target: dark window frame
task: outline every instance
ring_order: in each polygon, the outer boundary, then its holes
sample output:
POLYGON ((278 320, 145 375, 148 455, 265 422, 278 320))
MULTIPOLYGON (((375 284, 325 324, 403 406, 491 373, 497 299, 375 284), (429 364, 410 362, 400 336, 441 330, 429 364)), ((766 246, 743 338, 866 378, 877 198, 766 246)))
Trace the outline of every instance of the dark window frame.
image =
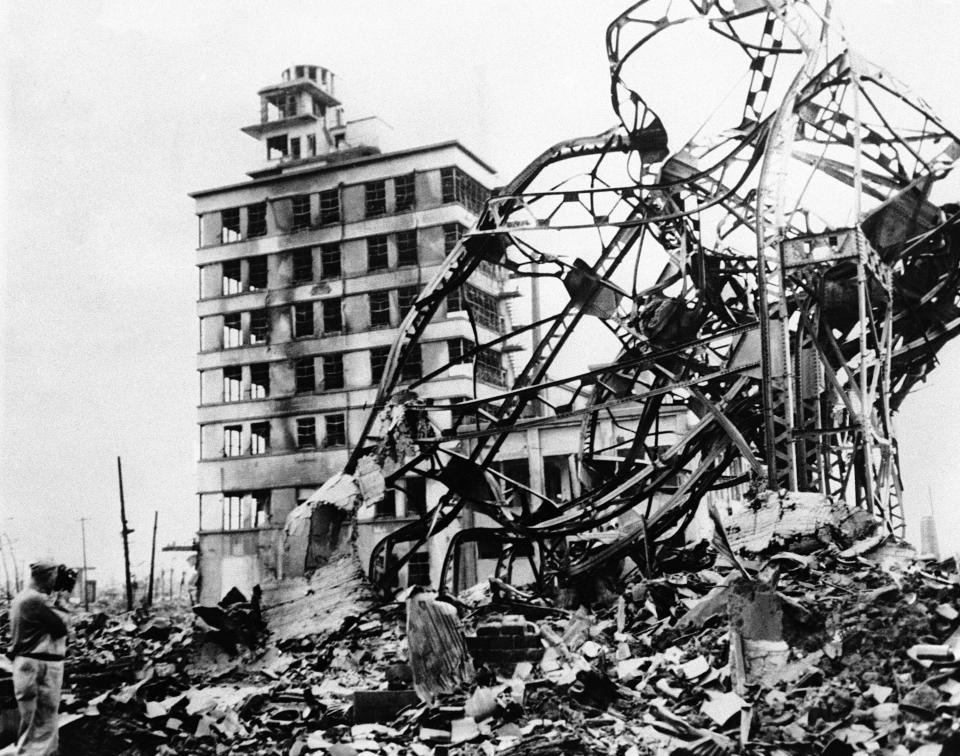
POLYGON ((368 296, 370 324, 371 328, 388 327, 392 325, 390 297, 389 290, 370 292, 368 296))
POLYGON ((329 448, 333 447, 346 446, 347 441, 346 432, 346 419, 344 413, 333 413, 324 415, 324 447, 329 448))
POLYGON ((319 223, 323 225, 340 222, 341 218, 341 212, 340 193, 339 186, 331 189, 325 190, 319 192, 319 223))
POLYGON ((254 400, 270 398, 270 367, 269 363, 254 363, 250 365, 250 398, 254 400))
POLYGON ((397 295, 399 314, 400 318, 404 317, 409 309, 411 309, 419 297, 421 291, 420 287, 416 285, 400 287, 397 290, 397 295))
POLYGON ((397 213, 416 208, 416 172, 399 176, 394 178, 395 200, 395 210, 397 213))
POLYGON ((291 254, 291 281, 294 285, 298 285, 308 283, 312 283, 314 279, 313 266, 314 260, 312 247, 306 247, 293 250, 291 254))
POLYGON ((337 297, 328 299, 322 300, 323 334, 343 332, 344 326, 342 308, 342 298, 337 297))
POLYGON ((225 366, 222 371, 223 377, 223 402, 233 402, 242 401, 243 397, 242 378, 242 368, 239 366, 225 366))
POLYGON ((389 249, 387 235, 375 235, 366 238, 367 254, 367 269, 368 273, 389 270, 389 249))
POLYGON ((364 183, 364 201, 365 217, 369 218, 381 216, 386 214, 386 183, 384 179, 364 183))
POLYGON ((343 353, 336 353, 332 354, 326 354, 322 356, 323 386, 323 390, 336 390, 345 388, 345 377, 343 359, 343 353))
POLYGON ((242 240, 240 210, 239 206, 231 208, 226 208, 220 211, 221 221, 221 229, 220 244, 234 243, 242 240))
POLYGON ((294 359, 294 373, 295 393, 302 394, 315 393, 316 389, 316 378, 314 361, 313 357, 294 359))
POLYGON ((250 428, 250 455, 261 455, 268 454, 270 450, 271 432, 271 426, 269 420, 252 422, 250 428))
POLYGON ((247 259, 248 272, 247 289, 250 291, 264 291, 268 288, 269 280, 269 268, 266 254, 253 257, 247 259))
POLYGON ((316 418, 311 416, 307 417, 296 418, 296 429, 297 449, 317 448, 316 418))
POLYGON ((247 238, 254 238, 266 235, 267 231, 267 223, 266 214, 267 212, 266 201, 254 203, 247 206, 247 238))
POLYGON ((224 335, 223 336, 223 344, 225 349, 242 346, 243 339, 242 328, 242 314, 238 312, 236 313, 228 313, 224 315, 223 324, 224 335))
POLYGON ((264 344, 268 342, 270 331, 270 315, 268 309, 250 310, 250 319, 249 342, 251 345, 264 344))
POLYGON ((221 265, 221 296, 231 296, 242 292, 242 261, 239 259, 224 261, 221 265))
POLYGON ((243 442, 242 435, 243 429, 242 425, 225 425, 223 428, 223 457, 234 457, 243 456, 243 442), (232 443, 235 438, 237 443, 232 443))
POLYGON ((295 196, 291 198, 291 231, 295 231, 309 229, 312 224, 309 193, 295 196))
POLYGON ((389 356, 390 346, 382 346, 370 349, 370 361, 372 384, 378 385, 384 373, 389 356))
POLYGON ((397 267, 411 266, 415 266, 419 265, 419 245, 418 234, 416 228, 410 230, 396 232, 397 263, 397 267))
POLYGON ((312 301, 296 302, 293 306, 293 335, 296 339, 313 337, 315 335, 314 306, 312 301))
POLYGON ((342 275, 342 251, 339 242, 332 242, 321 245, 320 250, 320 254, 321 280, 327 279, 338 278, 342 275))

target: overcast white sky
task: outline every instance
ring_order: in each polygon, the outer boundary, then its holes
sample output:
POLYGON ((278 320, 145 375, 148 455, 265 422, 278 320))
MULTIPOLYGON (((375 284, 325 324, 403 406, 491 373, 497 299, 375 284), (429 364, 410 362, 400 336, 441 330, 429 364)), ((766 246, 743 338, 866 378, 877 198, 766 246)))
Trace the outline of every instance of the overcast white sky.
MULTIPOLYGON (((238 129, 259 119, 256 90, 279 79, 280 70, 294 63, 321 64, 337 72, 348 117, 378 114, 394 127, 401 146, 458 138, 496 166, 504 182, 547 146, 565 137, 600 131, 613 124, 604 47, 604 27, 628 3, 603 0, 356 2, 303 1, 83 2, 19 0, 1 3, 0 140, 0 325, 2 420, 0 428, 0 532, 9 533, 21 563, 47 552, 80 563, 80 517, 88 517, 88 559, 102 580, 123 574, 115 458, 122 455, 134 570, 146 573, 152 512, 160 510, 159 543, 189 542, 197 523, 195 479, 198 398, 195 246, 197 230, 189 191, 241 180, 263 158, 260 146, 238 129)), ((850 36, 862 52, 912 85, 954 129, 960 129, 960 4, 949 0, 837 0, 850 36)), ((929 487, 935 500, 943 543, 960 550, 960 345, 952 345, 929 383, 907 401, 898 423, 910 509, 926 513, 929 487)), ((651 78, 670 77, 669 60, 651 78)))

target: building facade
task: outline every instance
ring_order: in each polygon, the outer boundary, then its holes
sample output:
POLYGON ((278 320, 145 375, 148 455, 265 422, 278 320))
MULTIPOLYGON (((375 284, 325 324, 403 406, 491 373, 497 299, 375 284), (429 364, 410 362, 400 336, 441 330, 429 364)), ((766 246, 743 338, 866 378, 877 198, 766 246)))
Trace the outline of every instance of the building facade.
MULTIPOLYGON (((282 531, 286 515, 345 464, 350 446, 358 440, 401 319, 462 233, 472 225, 494 181, 493 169, 456 141, 383 152, 385 124, 374 118, 348 122, 336 93, 333 73, 319 66, 295 66, 283 72, 280 83, 260 89, 260 122, 242 129, 264 146, 266 164, 248 174, 248 180, 193 193, 199 225, 197 264, 199 272, 199 572, 201 601, 217 600, 234 585, 245 590, 262 581, 297 574, 303 565, 284 557, 282 531)), ((410 380, 450 362, 474 335, 461 301, 451 297, 427 330, 418 362, 407 367, 410 380)), ((479 326, 491 340, 503 327, 504 276, 491 266, 473 274, 469 298, 479 326)), ((425 386, 426 397, 445 398, 472 394, 473 369, 456 371, 425 386)), ((424 508, 428 492, 414 482, 403 497, 393 497, 378 519, 403 518, 424 508)), ((503 354, 491 354, 478 380, 496 385, 506 382, 503 354)))

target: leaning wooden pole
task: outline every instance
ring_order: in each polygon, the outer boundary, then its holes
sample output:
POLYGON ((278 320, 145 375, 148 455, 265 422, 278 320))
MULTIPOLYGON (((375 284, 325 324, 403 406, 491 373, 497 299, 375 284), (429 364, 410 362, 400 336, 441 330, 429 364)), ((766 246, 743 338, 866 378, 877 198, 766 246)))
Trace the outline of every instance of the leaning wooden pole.
POLYGON ((152 607, 154 588, 154 576, 156 549, 157 522, 158 514, 155 510, 152 540, 150 571, 149 583, 147 601, 147 606, 152 607))
POLYGON ((117 463, 122 530, 122 534, 124 549, 125 571, 127 606, 127 611, 133 611, 133 595, 130 565, 128 535, 134 531, 127 527, 122 477, 122 472, 121 459, 118 455, 117 463))

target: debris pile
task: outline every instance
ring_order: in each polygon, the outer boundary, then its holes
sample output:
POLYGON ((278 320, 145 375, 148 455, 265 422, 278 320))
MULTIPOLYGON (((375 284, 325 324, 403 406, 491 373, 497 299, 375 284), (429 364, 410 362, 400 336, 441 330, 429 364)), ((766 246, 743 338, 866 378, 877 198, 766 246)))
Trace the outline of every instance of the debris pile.
MULTIPOLYGON (((765 561, 714 565, 695 571, 625 580, 613 604, 566 611, 491 580, 449 601, 417 589, 343 620, 336 629, 277 640, 268 634, 263 642, 211 651, 211 629, 185 613, 168 617, 90 615, 77 624, 62 711, 64 752, 83 754, 374 754, 643 754, 812 753, 948 754, 960 746, 960 580, 955 562, 927 563, 911 559, 907 548, 873 536, 843 551, 833 546, 805 555, 784 551, 765 561)), ((220 609, 233 614, 251 604, 239 599, 220 609)))

